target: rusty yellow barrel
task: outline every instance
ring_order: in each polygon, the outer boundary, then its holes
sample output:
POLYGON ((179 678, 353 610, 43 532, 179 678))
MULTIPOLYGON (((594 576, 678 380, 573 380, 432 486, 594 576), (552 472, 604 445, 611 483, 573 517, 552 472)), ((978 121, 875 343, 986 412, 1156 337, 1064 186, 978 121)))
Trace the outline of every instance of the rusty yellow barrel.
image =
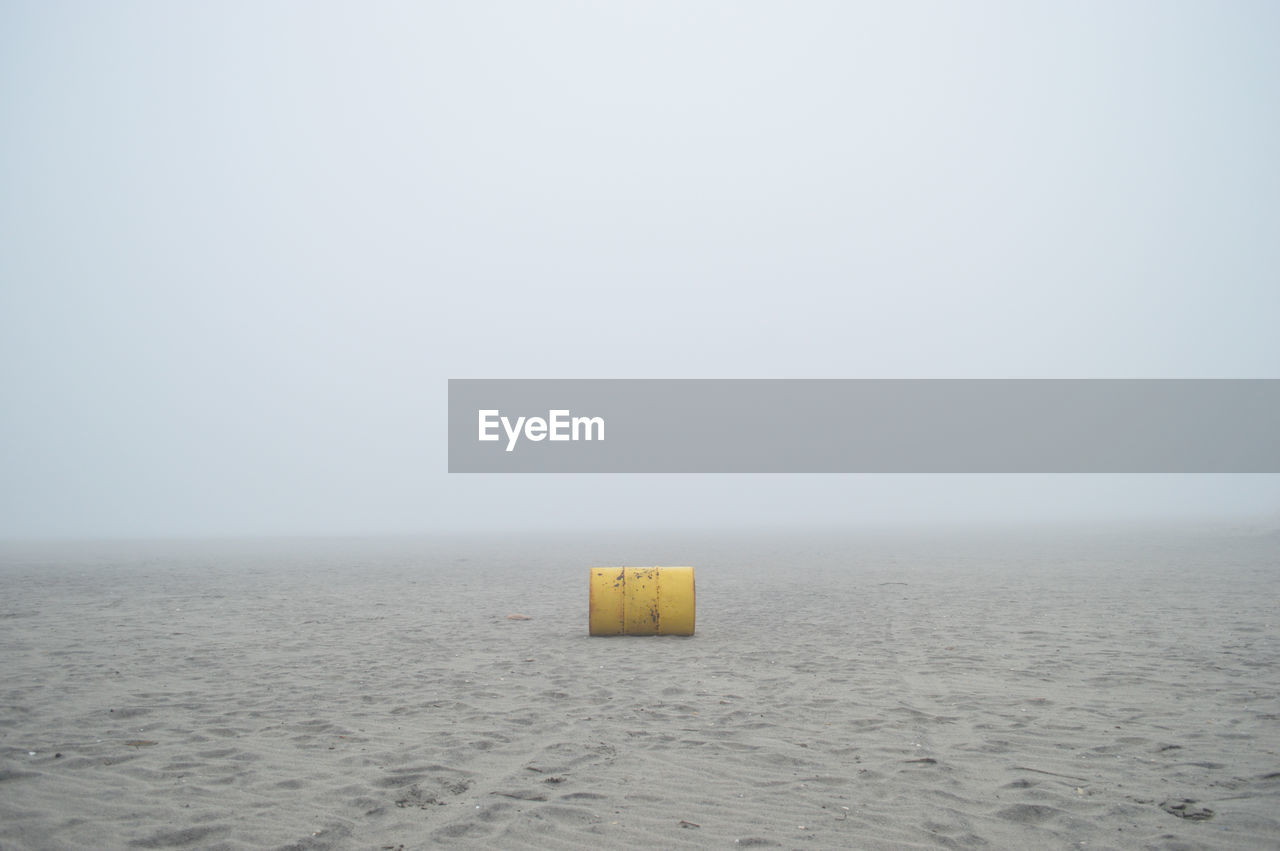
POLYGON ((592 636, 615 635, 693 635, 695 626, 695 596, 694 571, 692 567, 591 567, 590 575, 589 631, 592 636))

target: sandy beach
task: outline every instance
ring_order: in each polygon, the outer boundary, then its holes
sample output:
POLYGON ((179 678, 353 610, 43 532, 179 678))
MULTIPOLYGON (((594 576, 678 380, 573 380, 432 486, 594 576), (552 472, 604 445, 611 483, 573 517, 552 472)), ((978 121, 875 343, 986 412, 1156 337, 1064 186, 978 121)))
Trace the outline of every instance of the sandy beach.
POLYGON ((10 849, 149 848, 415 849, 442 845, 481 848, 1280 848, 1280 537, 1265 530, 1218 528, 940 534, 705 535, 188 542, 0 544, 0 847, 10 849), (694 637, 590 638, 587 634, 587 567, 598 564, 691 564, 697 569, 698 619, 694 637))

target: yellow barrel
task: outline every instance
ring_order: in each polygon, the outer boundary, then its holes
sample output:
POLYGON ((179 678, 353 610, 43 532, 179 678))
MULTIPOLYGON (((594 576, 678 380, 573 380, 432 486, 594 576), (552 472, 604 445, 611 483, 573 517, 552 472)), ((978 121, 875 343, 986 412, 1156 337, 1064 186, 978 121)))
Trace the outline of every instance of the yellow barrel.
POLYGON ((695 623, 695 596, 694 571, 692 567, 592 567, 590 571, 589 635, 693 635, 695 623))

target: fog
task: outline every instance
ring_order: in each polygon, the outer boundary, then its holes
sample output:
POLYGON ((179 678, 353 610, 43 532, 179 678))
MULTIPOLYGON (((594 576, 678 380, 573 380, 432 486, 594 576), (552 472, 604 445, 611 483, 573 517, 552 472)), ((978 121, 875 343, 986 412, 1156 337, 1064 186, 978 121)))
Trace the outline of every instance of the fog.
POLYGON ((0 11, 0 537, 420 533, 454 530, 999 522, 1280 516, 1280 476, 449 476, 446 471, 446 379, 476 377, 825 377, 1270 378, 1280 365, 1280 60, 1276 3, 217 3, 6 3, 0 11))

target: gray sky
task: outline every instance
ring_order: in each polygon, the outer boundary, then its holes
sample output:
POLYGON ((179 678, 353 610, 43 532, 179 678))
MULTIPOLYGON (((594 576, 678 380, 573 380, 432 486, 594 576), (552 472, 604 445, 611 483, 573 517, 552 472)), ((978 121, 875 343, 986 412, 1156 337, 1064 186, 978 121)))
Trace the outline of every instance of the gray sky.
POLYGON ((450 477, 444 472, 447 377, 1276 377, 1280 359, 1280 4, 1122 3, 4 3, 0 23, 0 536, 418 532, 457 528, 1036 519, 1280 512, 1280 477, 656 477, 450 477))

